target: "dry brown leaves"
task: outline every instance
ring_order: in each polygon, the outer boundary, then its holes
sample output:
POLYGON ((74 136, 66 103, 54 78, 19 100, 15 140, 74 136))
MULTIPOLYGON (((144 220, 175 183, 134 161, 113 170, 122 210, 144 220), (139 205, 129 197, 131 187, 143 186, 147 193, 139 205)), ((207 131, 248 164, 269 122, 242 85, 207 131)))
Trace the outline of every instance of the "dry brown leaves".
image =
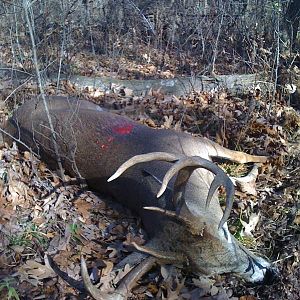
MULTIPOLYGON (((184 98, 164 95, 158 91, 152 91, 145 98, 132 96, 128 90, 125 94, 101 95, 95 90, 86 90, 78 91, 75 86, 65 81, 61 85, 61 94, 75 94, 113 109, 120 114, 126 114, 138 121, 152 127, 188 131, 194 134, 206 136, 225 146, 250 153, 270 155, 270 162, 261 168, 257 186, 257 196, 238 192, 232 216, 231 229, 251 248, 265 254, 276 261, 282 274, 281 282, 275 286, 259 288, 243 286, 241 282, 230 277, 224 282, 223 276, 215 279, 186 277, 176 268, 163 266, 150 272, 133 291, 133 299, 143 299, 154 297, 158 299, 238 299, 243 300, 266 299, 299 299, 299 208, 296 203, 299 199, 299 149, 294 145, 299 145, 299 114, 282 103, 277 103, 268 117, 266 113, 269 104, 266 99, 256 99, 253 108, 249 109, 253 99, 250 94, 240 98, 235 98, 223 92, 205 92, 184 98)), ((116 274, 112 271, 114 266, 132 251, 131 243, 143 244, 146 239, 135 219, 130 214, 113 210, 100 198, 89 191, 85 191, 75 184, 62 184, 59 177, 29 153, 19 153, 17 148, 3 147, 0 152, 0 229, 0 279, 14 277, 18 280, 16 286, 21 296, 43 297, 48 298, 51 294, 57 300, 77 293, 54 274, 44 261, 45 252, 51 255, 62 270, 75 279, 81 280, 79 265, 80 253, 85 254, 89 269, 94 275, 95 282, 100 283, 103 289, 109 291, 118 280, 130 270, 127 264, 123 271, 116 274)), ((247 173, 247 169, 235 166, 233 172, 235 177, 247 173)), ((36 85, 30 84, 25 87, 26 95, 33 94, 37 91, 36 85)), ((49 85, 47 90, 50 95, 55 92, 55 85, 49 85)), ((224 170, 231 172, 224 164, 224 170)))

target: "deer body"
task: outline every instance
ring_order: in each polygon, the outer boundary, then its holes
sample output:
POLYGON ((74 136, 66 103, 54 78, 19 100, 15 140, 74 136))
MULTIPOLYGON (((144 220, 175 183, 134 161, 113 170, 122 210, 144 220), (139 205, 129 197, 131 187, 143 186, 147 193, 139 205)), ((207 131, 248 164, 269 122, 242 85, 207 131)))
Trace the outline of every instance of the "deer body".
MULTIPOLYGON (((227 228, 227 223, 218 228, 223 215, 216 192, 212 197, 210 205, 206 208, 206 199, 214 179, 213 173, 204 168, 197 168, 191 175, 184 187, 184 194, 181 198, 182 204, 179 211, 173 201, 174 191, 172 191, 174 180, 160 198, 156 197, 164 177, 172 165, 169 161, 154 161, 137 164, 113 181, 107 182, 108 178, 126 161, 134 156, 151 152, 166 152, 179 157, 200 157, 211 162, 211 157, 221 157, 240 162, 264 162, 266 157, 253 156, 226 149, 205 138, 197 138, 185 133, 169 130, 157 130, 137 123, 127 118, 101 110, 98 106, 86 101, 79 101, 58 97, 50 97, 48 103, 64 168, 69 172, 85 179, 92 189, 112 196, 125 206, 133 210, 141 217, 143 224, 151 239, 145 247, 140 247, 139 250, 152 255, 160 260, 190 267, 193 272, 211 274, 233 272, 250 282, 266 282, 275 271, 269 262, 251 253, 232 237, 227 228), (163 213, 144 207, 154 207, 171 212, 178 212, 173 216, 168 216, 163 213), (177 221, 176 214, 182 218, 177 221)), ((56 159, 45 112, 42 101, 34 99, 18 108, 7 126, 8 132, 17 137, 41 155, 44 160, 52 165, 56 159)), ((189 171, 189 167, 183 170, 189 171)))

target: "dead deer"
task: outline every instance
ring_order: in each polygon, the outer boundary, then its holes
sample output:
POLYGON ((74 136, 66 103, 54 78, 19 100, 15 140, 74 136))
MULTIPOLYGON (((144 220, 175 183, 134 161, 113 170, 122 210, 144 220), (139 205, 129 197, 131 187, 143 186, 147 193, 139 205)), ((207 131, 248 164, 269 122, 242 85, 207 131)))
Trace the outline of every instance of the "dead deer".
MULTIPOLYGON (((235 239, 228 230, 227 222, 233 202, 234 186, 230 178, 211 159, 217 157, 240 163, 256 162, 263 163, 268 159, 263 156, 257 156, 227 149, 205 138, 194 137, 186 133, 169 130, 156 130, 137 123, 125 117, 110 113, 89 102, 59 97, 49 97, 49 109, 55 129, 60 158, 66 171, 86 180, 89 187, 104 194, 108 194, 140 216, 149 239, 145 246, 135 245, 136 249, 145 254, 144 259, 122 280, 114 293, 108 295, 98 290, 91 284, 84 259, 81 260, 82 274, 86 288, 95 299, 126 299, 129 291, 138 279, 156 263, 174 264, 197 274, 211 275, 225 273, 234 273, 250 283, 269 283, 277 276, 277 270, 268 261, 250 252, 235 239), (217 188, 224 185, 226 193, 226 207, 224 213, 219 203, 217 188)), ((55 162, 54 150, 43 103, 36 98, 27 102, 15 111, 14 116, 7 122, 6 131, 29 147, 51 165, 55 162)))

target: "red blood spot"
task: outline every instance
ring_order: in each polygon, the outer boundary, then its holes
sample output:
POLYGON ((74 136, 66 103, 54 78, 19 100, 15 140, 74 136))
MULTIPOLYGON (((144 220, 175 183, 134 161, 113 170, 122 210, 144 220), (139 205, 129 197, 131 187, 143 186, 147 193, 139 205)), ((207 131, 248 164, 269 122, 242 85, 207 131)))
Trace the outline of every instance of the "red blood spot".
POLYGON ((114 127, 113 130, 116 133, 122 135, 126 135, 131 133, 133 129, 134 126, 132 124, 128 124, 123 126, 118 127, 114 127))
POLYGON ((114 137, 111 136, 107 138, 107 143, 103 143, 103 144, 98 140, 95 141, 96 144, 100 146, 99 147, 103 150, 108 150, 110 145, 114 140, 114 137))

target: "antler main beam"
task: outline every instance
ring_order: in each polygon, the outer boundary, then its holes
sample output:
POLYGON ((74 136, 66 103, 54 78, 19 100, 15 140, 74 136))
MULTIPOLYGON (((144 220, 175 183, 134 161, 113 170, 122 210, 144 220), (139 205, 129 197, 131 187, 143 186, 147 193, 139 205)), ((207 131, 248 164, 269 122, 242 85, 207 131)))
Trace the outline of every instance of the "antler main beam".
POLYGON ((194 171, 199 168, 207 169, 216 175, 209 189, 206 201, 206 207, 208 207, 215 192, 220 186, 224 186, 226 191, 226 207, 222 218, 219 224, 219 230, 228 219, 233 204, 234 190, 234 186, 232 182, 225 172, 215 164, 212 162, 203 158, 196 156, 189 157, 185 156, 162 152, 154 152, 146 154, 137 155, 128 160, 120 166, 116 172, 108 179, 108 182, 114 180, 123 174, 128 169, 137 164, 142 163, 159 160, 159 161, 176 162, 168 171, 165 175, 162 182, 161 187, 157 195, 158 198, 164 193, 170 181, 175 174, 178 173, 175 181, 173 197, 173 202, 178 214, 184 200, 184 193, 187 182, 194 171))

